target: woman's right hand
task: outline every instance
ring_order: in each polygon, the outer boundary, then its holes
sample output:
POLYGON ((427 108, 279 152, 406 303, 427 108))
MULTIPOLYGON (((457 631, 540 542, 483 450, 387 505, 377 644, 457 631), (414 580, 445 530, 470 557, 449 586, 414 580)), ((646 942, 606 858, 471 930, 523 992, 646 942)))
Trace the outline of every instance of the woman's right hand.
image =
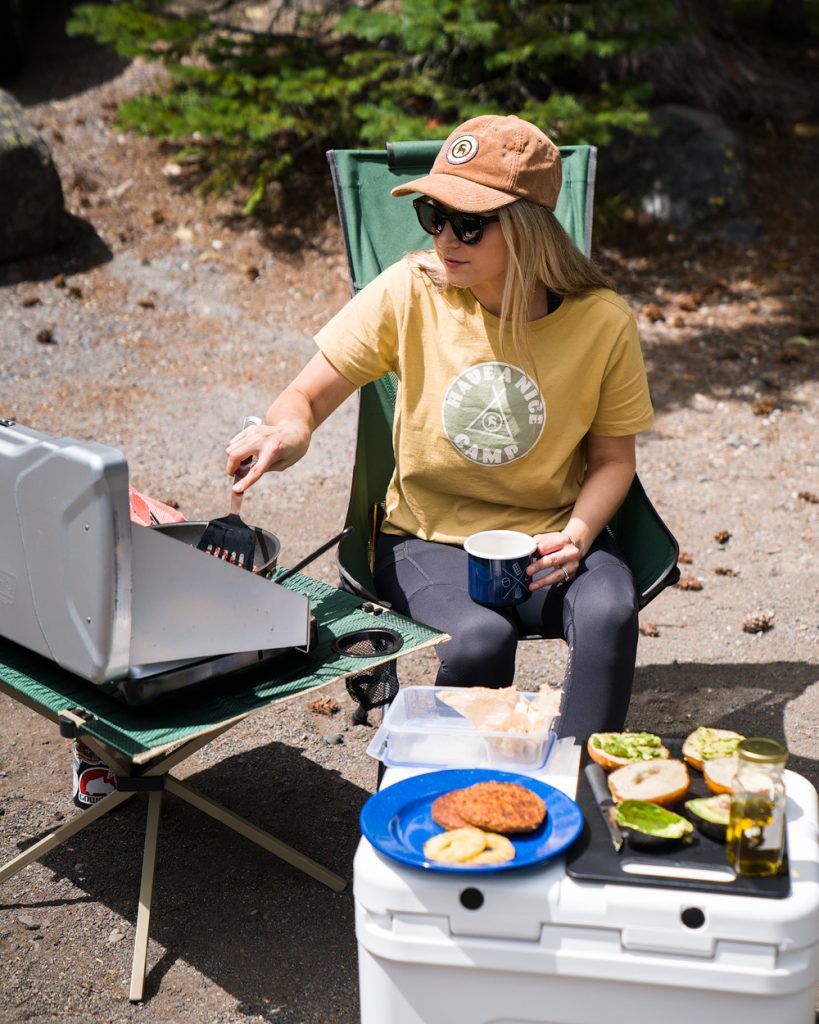
POLYGON ((326 358, 322 353, 318 352, 267 410, 266 423, 247 427, 236 435, 227 446, 227 474, 233 476, 243 461, 250 457, 256 457, 246 475, 232 486, 234 493, 241 494, 251 486, 267 471, 281 471, 295 464, 307 452, 313 432, 343 401, 355 392, 356 386, 346 379, 326 358))
POLYGON ((254 460, 242 479, 235 483, 232 489, 237 494, 242 493, 251 486, 267 471, 281 471, 288 468, 301 459, 308 449, 312 432, 306 424, 284 421, 273 425, 263 424, 249 426, 233 437, 226 448, 227 460, 226 471, 229 476, 235 475, 241 463, 251 456, 254 460))

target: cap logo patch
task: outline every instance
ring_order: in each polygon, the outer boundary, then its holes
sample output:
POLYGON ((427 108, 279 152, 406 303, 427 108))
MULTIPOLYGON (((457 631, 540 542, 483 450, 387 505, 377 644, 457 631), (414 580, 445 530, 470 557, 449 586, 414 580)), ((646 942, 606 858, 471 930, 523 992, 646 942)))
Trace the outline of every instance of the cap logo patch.
POLYGON ((446 152, 446 158, 449 163, 457 165, 465 163, 473 159, 477 154, 479 146, 477 138, 473 135, 469 134, 465 134, 460 136, 453 141, 446 152))

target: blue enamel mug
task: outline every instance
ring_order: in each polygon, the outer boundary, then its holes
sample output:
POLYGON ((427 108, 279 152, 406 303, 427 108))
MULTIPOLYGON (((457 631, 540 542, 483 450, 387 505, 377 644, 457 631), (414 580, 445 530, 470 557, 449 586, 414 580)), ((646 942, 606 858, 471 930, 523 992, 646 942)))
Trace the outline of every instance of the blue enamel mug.
POLYGON ((529 586, 530 578, 526 574, 526 568, 532 562, 536 547, 534 538, 521 532, 504 530, 491 530, 477 533, 467 538, 463 544, 468 556, 468 589, 470 597, 479 604, 497 607, 513 606, 527 600, 530 595, 529 586))

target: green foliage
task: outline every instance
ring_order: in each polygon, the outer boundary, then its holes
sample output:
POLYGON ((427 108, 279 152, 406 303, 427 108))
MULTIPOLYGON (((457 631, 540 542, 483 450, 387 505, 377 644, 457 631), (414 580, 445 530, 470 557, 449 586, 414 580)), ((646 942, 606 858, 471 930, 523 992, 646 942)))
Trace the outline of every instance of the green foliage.
POLYGON ((114 3, 106 6, 81 6, 75 9, 67 29, 69 35, 92 35, 99 43, 111 46, 120 56, 133 57, 143 54, 157 55, 164 54, 167 59, 175 59, 190 52, 194 41, 210 29, 207 18, 168 18, 162 11, 162 4, 131 3, 114 3))
POLYGON ((169 75, 166 87, 124 102, 119 113, 121 126, 179 146, 180 158, 199 163, 206 190, 240 190, 248 213, 276 194, 273 183, 287 183, 307 167, 320 164, 328 147, 381 146, 385 141, 444 136, 463 119, 483 113, 516 113, 542 126, 560 143, 606 143, 615 127, 638 130, 647 123, 648 90, 628 80, 623 71, 629 52, 677 36, 681 29, 672 0, 623 0, 616 4, 522 0, 379 0, 337 10, 329 0, 308 13, 291 14, 289 29, 257 33, 198 14, 183 16, 173 12, 167 0, 121 0, 112 3, 77 6, 68 29, 71 34, 88 34, 126 57, 142 56, 164 63, 169 75))

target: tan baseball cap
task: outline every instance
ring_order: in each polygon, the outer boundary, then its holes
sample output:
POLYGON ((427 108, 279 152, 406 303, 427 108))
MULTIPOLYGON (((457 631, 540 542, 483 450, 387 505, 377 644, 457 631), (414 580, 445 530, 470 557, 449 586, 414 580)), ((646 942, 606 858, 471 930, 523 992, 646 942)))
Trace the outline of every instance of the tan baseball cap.
POLYGON ((510 204, 521 198, 554 210, 562 182, 561 159, 557 146, 536 126, 515 116, 484 115, 466 121, 453 131, 444 143, 428 175, 391 189, 391 196, 398 197, 418 192, 457 210, 465 212, 488 212, 510 204))

